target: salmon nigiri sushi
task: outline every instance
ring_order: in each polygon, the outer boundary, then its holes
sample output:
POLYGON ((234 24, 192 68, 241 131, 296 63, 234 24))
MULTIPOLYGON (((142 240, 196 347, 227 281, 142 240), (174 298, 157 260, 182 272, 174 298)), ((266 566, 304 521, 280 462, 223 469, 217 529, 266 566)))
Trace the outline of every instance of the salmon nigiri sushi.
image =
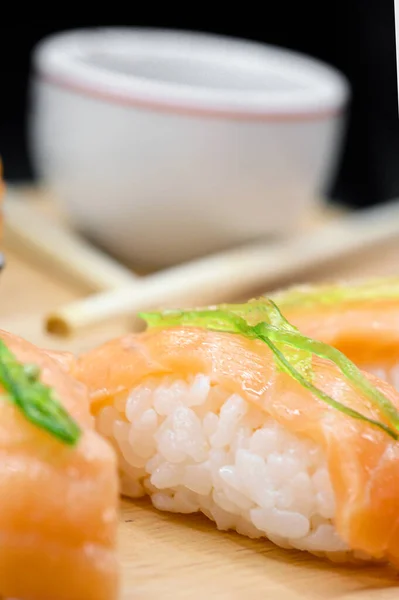
POLYGON ((0 384, 2 391, 0 406, 0 597, 22 600, 117 600, 118 574, 116 551, 119 487, 116 456, 112 446, 95 432, 86 387, 69 376, 65 366, 28 342, 1 330, 0 335, 0 384))
POLYGON ((113 444, 118 454, 123 494, 134 498, 148 494, 157 509, 179 513, 202 512, 222 530, 233 530, 252 538, 266 538, 284 548, 294 548, 325 556, 334 561, 389 561, 399 566, 399 413, 399 396, 393 387, 370 374, 363 373, 344 355, 332 347, 304 336, 286 321, 274 303, 262 301, 262 320, 257 307, 256 325, 249 325, 251 305, 229 305, 202 310, 142 314, 148 325, 146 331, 112 340, 78 358, 74 375, 88 386, 97 430, 113 444))
POLYGON ((304 334, 322 341, 339 349, 364 370, 374 373, 380 378, 389 382, 399 390, 399 278, 380 278, 359 282, 296 286, 274 294, 273 299, 288 319, 293 324, 304 334))

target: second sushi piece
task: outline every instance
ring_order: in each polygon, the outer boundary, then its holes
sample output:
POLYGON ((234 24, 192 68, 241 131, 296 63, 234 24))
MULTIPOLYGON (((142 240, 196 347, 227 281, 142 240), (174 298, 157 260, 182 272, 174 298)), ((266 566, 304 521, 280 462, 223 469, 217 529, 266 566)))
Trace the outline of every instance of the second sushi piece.
POLYGON ((266 537, 284 548, 295 548, 326 556, 335 561, 384 560, 399 564, 399 486, 391 484, 399 479, 399 395, 391 386, 359 371, 347 358, 332 347, 305 337, 287 322, 272 302, 264 301, 253 315, 253 305, 233 305, 205 310, 143 314, 149 326, 146 332, 113 340, 81 357, 75 367, 75 375, 88 385, 98 431, 112 442, 118 453, 124 494, 134 497, 149 494, 157 509, 182 513, 203 512, 223 530, 233 529, 252 538, 266 537), (250 325, 251 316, 255 318, 257 325, 250 325))
POLYGON ((119 569, 117 555, 117 537, 119 490, 116 456, 111 446, 93 430, 93 419, 90 414, 87 390, 67 373, 61 361, 55 360, 46 352, 24 340, 4 331, 0 332, 0 597, 24 600, 117 600, 119 588, 119 569))
POLYGON ((373 279, 349 283, 335 282, 330 284, 297 286, 283 290, 272 297, 290 321, 304 334, 329 344, 339 349, 364 370, 371 372, 393 385, 399 390, 399 277, 373 279))

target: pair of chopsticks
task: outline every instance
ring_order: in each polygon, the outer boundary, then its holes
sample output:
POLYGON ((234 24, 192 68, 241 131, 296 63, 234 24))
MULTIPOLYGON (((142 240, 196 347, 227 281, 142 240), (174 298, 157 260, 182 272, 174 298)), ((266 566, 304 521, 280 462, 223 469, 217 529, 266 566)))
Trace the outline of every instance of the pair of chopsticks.
POLYGON ((98 252, 78 237, 40 215, 25 202, 13 200, 6 207, 6 226, 8 237, 14 241, 18 238, 35 253, 50 260, 60 268, 94 288, 95 294, 56 309, 45 317, 45 328, 49 332, 63 336, 73 334, 84 328, 99 325, 118 317, 135 317, 139 311, 160 308, 174 308, 215 304, 243 297, 283 279, 298 275, 308 269, 342 258, 363 249, 368 249, 399 236, 399 202, 394 202, 339 218, 329 224, 310 232, 300 233, 287 240, 273 243, 261 242, 200 259, 140 278, 106 256, 98 252))

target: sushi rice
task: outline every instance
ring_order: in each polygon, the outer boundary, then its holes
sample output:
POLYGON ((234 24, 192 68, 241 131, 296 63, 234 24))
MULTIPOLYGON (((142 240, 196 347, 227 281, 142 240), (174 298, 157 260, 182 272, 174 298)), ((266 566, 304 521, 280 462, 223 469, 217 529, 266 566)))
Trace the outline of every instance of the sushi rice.
POLYGON ((363 552, 352 551, 334 529, 335 499, 323 450, 311 440, 289 432, 275 420, 245 400, 241 395, 228 393, 220 384, 211 383, 210 376, 199 374, 186 380, 178 379, 168 376, 147 378, 127 396, 125 392, 116 396, 112 405, 105 406, 98 413, 96 419, 97 430, 111 441, 119 455, 123 495, 134 498, 149 495, 154 506, 160 510, 186 514, 201 512, 214 522, 220 530, 233 530, 251 538, 266 538, 282 548, 304 550, 337 562, 370 560, 363 552))

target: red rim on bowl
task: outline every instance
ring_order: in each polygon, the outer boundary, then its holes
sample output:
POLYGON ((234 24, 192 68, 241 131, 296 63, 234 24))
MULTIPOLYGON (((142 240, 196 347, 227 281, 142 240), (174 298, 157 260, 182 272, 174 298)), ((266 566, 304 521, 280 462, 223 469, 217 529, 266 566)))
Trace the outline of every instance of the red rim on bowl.
POLYGON ((293 52, 243 40, 198 33, 151 29, 99 29, 71 31, 54 35, 42 41, 35 50, 33 58, 34 67, 39 79, 61 88, 109 103, 190 116, 265 121, 317 120, 330 118, 342 112, 348 102, 349 88, 345 78, 333 68, 314 59, 293 52))

